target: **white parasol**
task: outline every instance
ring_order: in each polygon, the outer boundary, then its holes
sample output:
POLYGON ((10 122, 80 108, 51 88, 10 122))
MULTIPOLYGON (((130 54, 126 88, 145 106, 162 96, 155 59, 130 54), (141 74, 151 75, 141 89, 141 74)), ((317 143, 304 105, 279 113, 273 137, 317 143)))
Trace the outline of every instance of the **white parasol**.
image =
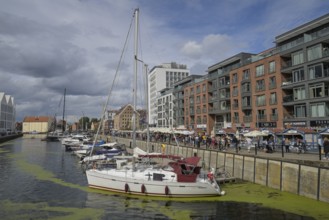
POLYGON ((255 130, 244 134, 242 134, 246 137, 256 137, 267 136, 270 134, 261 131, 255 130))

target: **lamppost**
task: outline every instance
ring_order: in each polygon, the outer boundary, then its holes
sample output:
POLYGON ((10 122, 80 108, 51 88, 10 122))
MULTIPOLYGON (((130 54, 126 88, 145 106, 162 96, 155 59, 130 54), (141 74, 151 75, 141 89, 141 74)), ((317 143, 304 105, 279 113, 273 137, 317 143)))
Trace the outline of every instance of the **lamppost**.
MULTIPOLYGON (((258 96, 254 94, 255 100, 255 104, 254 108, 255 107, 254 109, 256 118, 255 130, 258 130, 259 126, 258 121, 259 113, 258 115, 258 110, 256 109, 257 103, 257 98, 258 96)), ((255 144, 255 155, 257 155, 257 149, 259 146, 259 137, 257 137, 257 144, 255 144)))

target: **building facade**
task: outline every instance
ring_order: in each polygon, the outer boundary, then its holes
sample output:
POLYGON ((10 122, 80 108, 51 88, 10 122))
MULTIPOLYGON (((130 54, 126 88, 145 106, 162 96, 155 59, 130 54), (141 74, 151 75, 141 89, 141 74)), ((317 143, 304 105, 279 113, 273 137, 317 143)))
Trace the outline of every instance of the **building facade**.
POLYGON ((246 64, 230 71, 230 89, 229 89, 231 96, 231 127, 235 129, 252 128, 278 128, 283 129, 282 95, 281 84, 280 59, 279 55, 275 53, 275 49, 271 49, 256 55, 253 55, 242 63, 248 63, 250 60, 250 64, 246 64))
POLYGON ((16 112, 16 108, 15 104, 14 99, 13 97, 2 92, 0 92, 0 133, 3 134, 8 133, 6 132, 11 132, 15 131, 16 112))
POLYGON ((283 102, 283 123, 284 127, 310 127, 318 129, 324 128, 329 126, 329 14, 323 16, 280 35, 275 38, 276 47, 278 53, 281 58, 281 67, 283 102))
POLYGON ((208 76, 199 77, 195 79, 190 83, 186 84, 184 88, 184 106, 185 111, 184 124, 189 130, 193 130, 198 133, 205 133, 210 134, 213 128, 214 123, 213 119, 209 116, 208 111, 209 107, 208 80, 208 76))
POLYGON ((148 77, 148 89, 149 93, 148 95, 149 105, 148 114, 149 114, 148 118, 151 125, 156 126, 158 122, 158 111, 157 102, 160 95, 160 91, 166 88, 173 88, 175 82, 177 82, 186 77, 189 76, 189 71, 185 65, 179 64, 173 62, 171 63, 164 64, 157 66, 153 67, 150 71, 148 77))
POLYGON ((32 133, 30 132, 39 133, 47 133, 51 128, 54 123, 55 119, 54 117, 42 116, 28 116, 24 118, 22 128, 22 132, 25 133, 32 133))
MULTIPOLYGON (((133 130, 133 119, 134 109, 132 105, 128 104, 124 106, 119 110, 118 111, 114 117, 114 129, 117 130, 133 130)), ((136 110, 136 116, 135 121, 136 129, 139 129, 140 127, 139 123, 140 119, 139 113, 136 110)))
POLYGON ((169 89, 165 89, 161 91, 160 90, 160 95, 157 99, 157 115, 158 113, 157 120, 157 127, 161 127, 172 128, 176 127, 176 124, 175 119, 173 114, 174 108, 173 109, 174 103, 174 99, 173 88, 169 89))

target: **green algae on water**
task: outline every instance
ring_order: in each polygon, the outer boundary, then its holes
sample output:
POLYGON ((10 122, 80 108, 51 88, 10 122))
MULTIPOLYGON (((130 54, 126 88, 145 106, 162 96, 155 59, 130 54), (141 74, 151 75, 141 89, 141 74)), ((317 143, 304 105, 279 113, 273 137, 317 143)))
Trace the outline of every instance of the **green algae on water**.
POLYGON ((0 214, 0 218, 9 220, 12 219, 14 220, 19 219, 35 219, 33 220, 42 219, 62 220, 85 219, 100 219, 104 214, 103 210, 88 208, 78 208, 58 207, 54 207, 50 206, 46 203, 14 203, 10 201, 6 200, 4 201, 0 201, 0 208, 1 212, 0 214))

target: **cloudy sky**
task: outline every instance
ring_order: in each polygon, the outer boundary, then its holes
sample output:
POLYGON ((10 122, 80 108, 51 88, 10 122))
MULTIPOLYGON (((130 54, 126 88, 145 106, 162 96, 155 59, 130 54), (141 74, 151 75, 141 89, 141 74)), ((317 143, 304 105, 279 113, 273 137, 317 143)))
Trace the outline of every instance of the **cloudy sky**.
MULTIPOLYGON (((192 74, 205 74, 207 67, 240 52, 258 53, 274 46, 274 37, 329 12, 329 1, 323 0, 200 0, 57 0, 0 0, 0 91, 14 97, 16 105, 16 121, 22 121, 25 116, 50 115, 62 115, 64 89, 66 88, 66 114, 69 121, 76 120, 84 115, 90 117, 100 118, 102 108, 112 87, 109 109, 116 109, 132 100, 131 80, 133 71, 131 49, 125 52, 117 75, 116 72, 135 7, 140 9, 140 44, 139 57, 151 68, 156 65, 172 62, 186 64, 192 74)), ((129 38, 127 49, 133 40, 129 38)))

